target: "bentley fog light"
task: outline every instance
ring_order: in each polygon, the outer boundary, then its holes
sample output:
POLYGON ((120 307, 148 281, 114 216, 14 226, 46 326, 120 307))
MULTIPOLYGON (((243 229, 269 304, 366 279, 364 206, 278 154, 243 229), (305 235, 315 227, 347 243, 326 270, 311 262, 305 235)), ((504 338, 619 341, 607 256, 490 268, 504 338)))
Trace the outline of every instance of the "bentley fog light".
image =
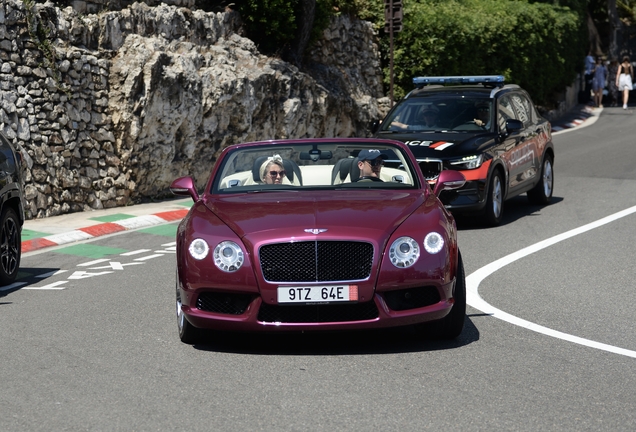
POLYGON ((431 232, 425 237, 424 242, 424 246, 427 252, 431 254, 435 254, 439 252, 443 248, 444 244, 444 240, 442 236, 436 232, 431 232))
POLYGON ((191 242, 189 247, 189 251, 192 257, 197 260, 202 260, 207 256, 209 251, 209 247, 206 241, 202 239, 198 238, 191 242))
POLYGON ((393 265, 399 268, 407 268, 413 265, 418 259, 420 255, 420 248, 417 242, 413 239, 409 237, 400 237, 393 242, 389 250, 389 257, 393 265))
POLYGON ((235 272, 241 267, 244 262, 244 254, 239 245, 231 241, 225 241, 217 245, 214 251, 213 256, 215 265, 221 270, 227 272, 235 272))

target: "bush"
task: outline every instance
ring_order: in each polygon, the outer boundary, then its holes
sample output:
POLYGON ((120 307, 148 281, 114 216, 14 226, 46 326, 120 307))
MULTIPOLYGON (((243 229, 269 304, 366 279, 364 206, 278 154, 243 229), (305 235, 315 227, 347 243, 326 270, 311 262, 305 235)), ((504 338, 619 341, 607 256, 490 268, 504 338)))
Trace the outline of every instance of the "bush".
MULTIPOLYGON (((586 28, 580 14, 569 9, 545 3, 529 3, 522 1, 479 0, 411 0, 405 4, 403 31, 394 35, 394 94, 397 99, 413 88, 412 80, 413 76, 460 75, 504 75, 507 82, 517 83, 529 91, 536 103, 546 105, 553 104, 553 96, 573 82, 586 54, 586 28)), ((389 37, 385 35, 382 39, 382 51, 388 66, 389 37)), ((389 83, 389 70, 385 67, 385 81, 389 83)))

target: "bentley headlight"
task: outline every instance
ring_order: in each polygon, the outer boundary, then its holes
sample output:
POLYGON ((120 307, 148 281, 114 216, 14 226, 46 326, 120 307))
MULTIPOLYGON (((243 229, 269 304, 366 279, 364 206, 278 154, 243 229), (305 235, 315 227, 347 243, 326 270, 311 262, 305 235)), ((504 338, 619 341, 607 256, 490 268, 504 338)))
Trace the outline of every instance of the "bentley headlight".
POLYGON ((207 256, 209 251, 209 247, 206 241, 202 239, 198 238, 191 242, 189 249, 190 254, 194 259, 198 260, 202 260, 207 256))
POLYGON ((424 240, 424 249, 431 254, 436 254, 441 251, 444 245, 444 239, 439 233, 435 232, 430 232, 432 233, 427 234, 424 240))
POLYGON ((215 265, 221 270, 227 272, 235 272, 241 267, 244 262, 244 254, 240 246, 234 242, 230 241, 225 241, 218 244, 215 249, 213 255, 215 265))
POLYGON ((455 169, 462 170, 477 169, 482 165, 483 161, 483 154, 479 154, 481 155, 476 155, 466 156, 459 159, 450 161, 450 165, 455 169))
POLYGON ((400 237, 393 242, 389 250, 389 256, 393 265, 399 268, 407 268, 413 265, 418 259, 420 255, 420 247, 415 239, 408 237, 400 237))

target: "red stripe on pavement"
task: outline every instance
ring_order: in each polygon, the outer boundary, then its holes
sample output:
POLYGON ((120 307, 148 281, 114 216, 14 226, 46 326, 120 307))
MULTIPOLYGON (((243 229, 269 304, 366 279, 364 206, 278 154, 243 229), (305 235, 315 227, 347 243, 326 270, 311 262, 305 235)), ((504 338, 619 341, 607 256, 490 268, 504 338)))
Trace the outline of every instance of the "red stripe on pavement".
POLYGON ((28 240, 21 242, 21 252, 24 253, 43 248, 57 245, 57 243, 48 240, 43 238, 35 238, 37 239, 28 240))
POLYGON ((109 234, 125 230, 126 228, 120 225, 113 223, 108 222, 87 227, 78 229, 80 231, 82 231, 95 237, 109 234))
POLYGON ((185 209, 181 209, 183 210, 178 210, 170 211, 166 212, 156 213, 154 215, 168 221, 173 221, 183 219, 187 214, 189 210, 185 209))

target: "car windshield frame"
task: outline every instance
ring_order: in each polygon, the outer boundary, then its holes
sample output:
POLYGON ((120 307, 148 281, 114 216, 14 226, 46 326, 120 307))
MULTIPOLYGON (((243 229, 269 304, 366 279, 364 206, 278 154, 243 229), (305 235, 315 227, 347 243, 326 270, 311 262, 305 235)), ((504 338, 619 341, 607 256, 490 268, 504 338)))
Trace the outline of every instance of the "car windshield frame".
MULTIPOLYGON (((213 195, 266 192, 349 189, 354 190, 373 189, 392 190, 410 190, 423 188, 418 167, 413 161, 407 149, 394 144, 371 140, 367 141, 333 141, 325 142, 309 140, 304 142, 298 141, 286 141, 255 143, 232 146, 225 151, 212 173, 214 177, 210 180, 209 193, 213 195), (382 181, 373 181, 367 180, 353 181, 357 165, 357 156, 361 150, 377 150, 388 157, 379 172, 382 181), (273 171, 286 171, 282 184, 265 184, 262 176, 271 166, 273 171)), ((282 177, 278 173, 275 178, 282 177)))
POLYGON ((495 124, 494 119, 494 102, 493 98, 474 95, 452 94, 440 92, 433 94, 408 98, 399 102, 384 120, 380 127, 380 132, 389 133, 411 133, 434 132, 470 133, 492 132, 495 124), (424 113, 430 114, 434 113, 425 120, 424 113), (484 112, 488 112, 486 117, 481 117, 484 112), (437 115, 437 121, 433 120, 437 115))

